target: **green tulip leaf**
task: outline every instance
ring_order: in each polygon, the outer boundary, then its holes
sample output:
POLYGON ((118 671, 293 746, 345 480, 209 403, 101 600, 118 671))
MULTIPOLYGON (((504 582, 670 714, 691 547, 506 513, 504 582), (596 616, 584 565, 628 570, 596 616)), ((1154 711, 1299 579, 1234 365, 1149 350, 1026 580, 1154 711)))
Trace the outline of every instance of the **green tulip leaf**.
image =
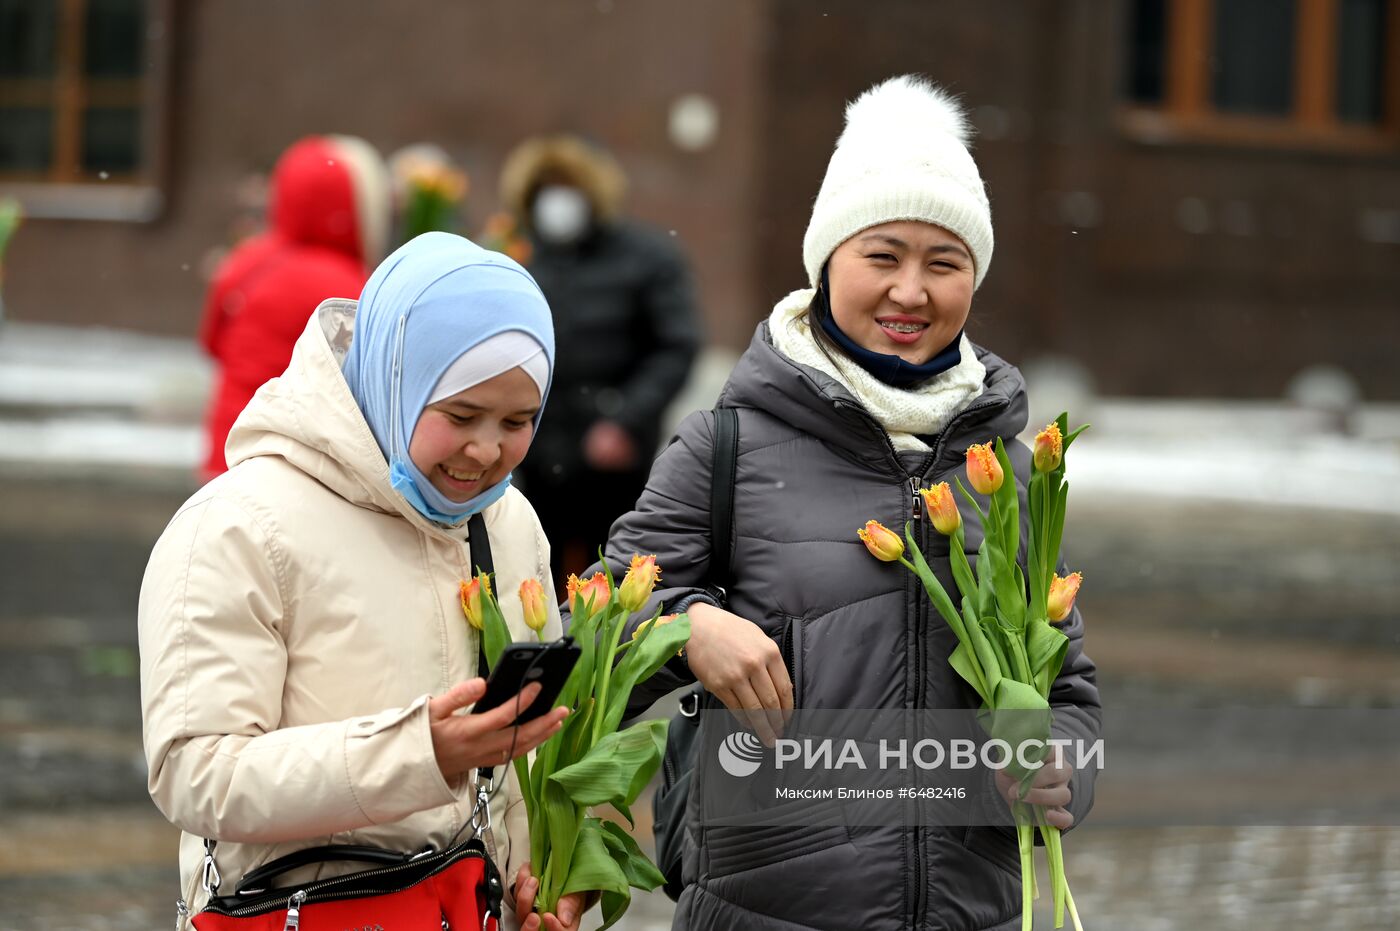
POLYGON ((663 625, 653 623, 650 631, 633 643, 612 673, 602 727, 605 734, 614 731, 622 720, 632 690, 636 683, 647 680, 680 651, 689 640, 691 627, 688 616, 682 615, 663 625))
MULTIPOLYGON (((494 594, 489 594, 490 579, 487 574, 478 570, 477 578, 481 584, 482 590, 481 596, 483 629, 479 633, 489 669, 495 668, 504 652, 513 639, 494 594)), ((484 676, 488 673, 483 669, 480 674, 484 676)))
POLYGON ((550 884, 554 888, 547 890, 546 902, 555 902, 563 892, 559 890, 562 877, 559 873, 562 864, 571 864, 580 834, 580 813, 564 789, 551 780, 546 780, 543 787, 542 805, 548 837, 546 848, 546 861, 554 866, 555 874, 550 884))
POLYGON ((1068 648, 1068 638, 1063 632, 1053 626, 1045 618, 1038 618, 1027 625, 1026 645, 1028 657, 1032 673, 1037 677, 1038 685, 1041 672, 1048 672, 1049 680, 1053 681, 1058 675, 1068 648))
POLYGON ((1035 770, 1024 767, 1015 759, 1021 746, 1028 741, 1040 741, 1041 745, 1025 755, 1033 760, 1042 760, 1049 747, 1046 743, 1050 736, 1051 712, 1047 701, 1034 686, 1005 676, 998 684, 992 708, 984 718, 984 725, 991 737, 1005 741, 1012 749, 1013 757, 1006 770, 1021 782, 1035 770))
POLYGON ((966 681, 971 685, 985 704, 990 705, 991 701, 991 695, 982 679, 980 667, 980 663, 975 658, 972 648, 965 642, 959 642, 949 658, 949 662, 953 669, 966 681))
POLYGON ((989 705, 994 697, 997 686, 1001 678, 1007 673, 1002 659, 992 644, 980 621, 975 614, 970 601, 964 598, 963 605, 963 621, 973 652, 979 663, 983 674, 983 682, 987 689, 989 705))
POLYGON ((626 913, 630 906, 631 898, 630 893, 622 894, 604 891, 600 899, 600 912, 605 922, 599 926, 598 931, 602 931, 613 926, 626 913))
MULTIPOLYGON (((613 894, 630 902, 630 893, 626 875, 610 853, 599 819, 589 817, 584 819, 581 825, 569 864, 567 877, 561 888, 560 896, 578 892, 600 891, 613 894)), ((605 913, 605 928, 627 909, 624 903, 619 911, 615 911, 611 921, 605 913)))
POLYGON ((604 838, 614 859, 622 869, 630 885, 647 891, 651 891, 665 884, 666 878, 641 849, 634 838, 619 824, 609 821, 601 821, 601 828, 604 833, 604 838))
POLYGON ((667 720, 652 720, 638 723, 622 731, 609 733, 602 737, 583 759, 551 774, 546 781, 562 790, 575 805, 585 806, 609 803, 623 811, 636 800, 659 767, 664 750, 667 720))
POLYGON ((959 636, 960 642, 966 637, 959 633, 960 619, 954 606, 946 591, 929 566, 914 538, 910 524, 906 523, 905 533, 908 551, 914 558, 913 567, 925 590, 939 612, 959 636))
POLYGON ((996 603, 994 578, 995 572, 993 560, 990 554, 992 543, 984 536, 978 551, 977 570, 979 585, 975 608, 975 612, 978 617, 989 615, 994 612, 996 603))

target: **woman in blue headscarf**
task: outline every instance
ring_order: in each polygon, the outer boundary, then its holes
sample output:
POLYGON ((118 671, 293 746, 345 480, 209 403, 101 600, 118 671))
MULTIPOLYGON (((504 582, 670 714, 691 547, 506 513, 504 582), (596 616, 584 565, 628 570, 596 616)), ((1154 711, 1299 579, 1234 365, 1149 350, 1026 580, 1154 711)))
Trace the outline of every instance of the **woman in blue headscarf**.
MULTIPOLYGON (((235 877, 294 850, 331 843, 363 844, 406 851, 444 847, 469 818, 475 798, 474 773, 527 753, 559 729, 565 708, 516 727, 513 708, 529 706, 536 685, 492 713, 459 715, 483 694, 477 632, 464 623, 458 583, 472 574, 468 519, 480 513, 490 540, 501 608, 516 640, 532 639, 517 592, 527 579, 539 579, 551 612, 541 637, 560 636, 547 542, 528 502, 510 486, 510 472, 525 456, 548 394, 555 350, 549 308, 533 280, 516 262, 447 233, 429 233, 404 245, 375 271, 358 301, 328 300, 313 314, 285 373, 262 387, 232 429, 228 446, 230 471, 201 489, 179 509, 153 550, 142 589, 139 616, 145 745, 152 798, 181 830, 182 910, 197 912, 217 889, 204 870, 205 838, 218 841, 215 859, 222 876, 235 877)), ((530 850, 524 809, 510 766, 505 783, 491 800, 498 862, 508 880, 519 875, 530 850)), ((578 925, 582 897, 572 896, 542 922, 551 931, 578 925)), ((349 864, 289 874, 290 883, 363 867, 349 864)), ((541 926, 541 916, 528 916, 526 931, 541 926)))

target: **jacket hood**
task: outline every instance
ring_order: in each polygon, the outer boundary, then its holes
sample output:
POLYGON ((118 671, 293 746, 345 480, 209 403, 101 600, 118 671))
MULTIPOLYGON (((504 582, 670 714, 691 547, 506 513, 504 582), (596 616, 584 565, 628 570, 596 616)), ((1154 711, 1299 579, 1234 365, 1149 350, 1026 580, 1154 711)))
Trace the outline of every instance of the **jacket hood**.
MULTIPOLYGON (((903 471, 884 429, 843 384, 817 369, 792 361, 774 347, 768 319, 760 323, 748 349, 740 358, 721 393, 719 405, 754 408, 765 411, 828 444, 874 462, 884 461, 892 471, 903 471)), ((957 437, 975 425, 984 433, 989 423, 997 435, 1013 437, 1021 433, 1028 423, 1028 405, 1024 380, 1018 368, 989 351, 973 343, 978 358, 986 368, 984 392, 955 417, 933 446, 938 462, 960 460, 966 449, 957 443, 957 437)))
POLYGON ((528 229, 531 201, 546 179, 563 181, 577 186, 589 199, 596 219, 609 222, 618 216, 626 186, 625 176, 617 162, 606 152, 572 136, 552 136, 527 140, 511 152, 502 169, 500 185, 501 201, 528 229))
POLYGON ((273 231, 292 242, 323 246, 351 256, 368 266, 382 258, 387 241, 389 221, 389 186, 386 171, 377 153, 365 141, 349 136, 311 136, 294 143, 282 156, 274 169, 268 213, 273 231))
POLYGON ((391 485, 388 465, 340 369, 350 346, 358 302, 338 298, 323 301, 296 342, 287 370, 263 385, 235 422, 227 445, 229 467, 264 455, 284 460, 352 504, 387 513, 397 513, 429 532, 446 533, 420 514, 391 485))

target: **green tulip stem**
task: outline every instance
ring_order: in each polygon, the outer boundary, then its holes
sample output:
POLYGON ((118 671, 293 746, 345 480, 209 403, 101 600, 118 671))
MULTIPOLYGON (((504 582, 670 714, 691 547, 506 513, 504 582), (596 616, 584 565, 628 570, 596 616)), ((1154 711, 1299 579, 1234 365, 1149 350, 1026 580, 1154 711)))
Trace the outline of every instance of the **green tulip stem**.
POLYGON ((1016 818, 1018 843, 1022 880, 1022 931, 1033 931, 1033 901, 1038 895, 1035 879, 1033 856, 1033 826, 1027 819, 1025 803, 1017 802, 1014 809, 1016 818))
POLYGON ((1058 493, 1058 476, 1053 482, 1048 475, 1046 481, 1041 484, 1041 499, 1039 508, 1035 512, 1040 521, 1036 531, 1040 538, 1038 547, 1041 557, 1040 575, 1037 581, 1047 603, 1049 586, 1053 574, 1058 564, 1058 553, 1051 551, 1051 529, 1053 505, 1058 493))
POLYGON ((1016 668, 1016 673, 1018 681, 1029 684, 1034 682, 1025 645, 1024 637, 1017 633, 1007 637, 1011 648, 1012 660, 1016 668))
POLYGON ((1075 931, 1083 931, 1083 929, 1072 894, 1066 881, 1064 892, 1067 906, 1072 923, 1075 931))
MULTIPOLYGON (((609 687, 614 664, 613 660, 616 654, 616 642, 610 643, 605 643, 607 662, 601 663, 602 667, 596 701, 596 706, 601 711, 595 715, 593 723, 591 745, 596 745, 603 735, 603 723, 607 715, 601 712, 608 707, 608 699, 609 687)), ((605 623, 601 626, 604 631, 607 639, 611 639, 616 635, 611 624, 605 623)), ((624 625, 618 624, 619 628, 624 625)))
POLYGON ((547 855, 547 861, 543 873, 539 878, 539 890, 536 897, 536 906, 542 912, 547 911, 550 900, 550 890, 554 872, 555 858, 547 855))
POLYGON ((978 589, 977 581, 966 554, 965 531, 960 523, 950 538, 950 562, 956 582, 963 597, 976 602, 978 589))
POLYGON ((532 796, 529 779, 528 756, 520 756, 513 763, 521 790, 522 797, 525 803, 527 815, 527 824, 531 823, 531 817, 535 809, 535 801, 532 796))

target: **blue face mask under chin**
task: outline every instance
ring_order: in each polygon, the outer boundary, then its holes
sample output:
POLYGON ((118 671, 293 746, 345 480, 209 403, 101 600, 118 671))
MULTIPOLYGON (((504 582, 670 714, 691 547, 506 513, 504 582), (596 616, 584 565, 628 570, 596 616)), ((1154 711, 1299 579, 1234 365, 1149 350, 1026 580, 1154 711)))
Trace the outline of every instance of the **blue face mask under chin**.
POLYGON ((457 526, 502 498, 511 484, 510 475, 467 502, 453 502, 431 485, 411 463, 396 458, 390 465, 390 479, 392 487, 423 515, 438 523, 450 526, 457 526))

